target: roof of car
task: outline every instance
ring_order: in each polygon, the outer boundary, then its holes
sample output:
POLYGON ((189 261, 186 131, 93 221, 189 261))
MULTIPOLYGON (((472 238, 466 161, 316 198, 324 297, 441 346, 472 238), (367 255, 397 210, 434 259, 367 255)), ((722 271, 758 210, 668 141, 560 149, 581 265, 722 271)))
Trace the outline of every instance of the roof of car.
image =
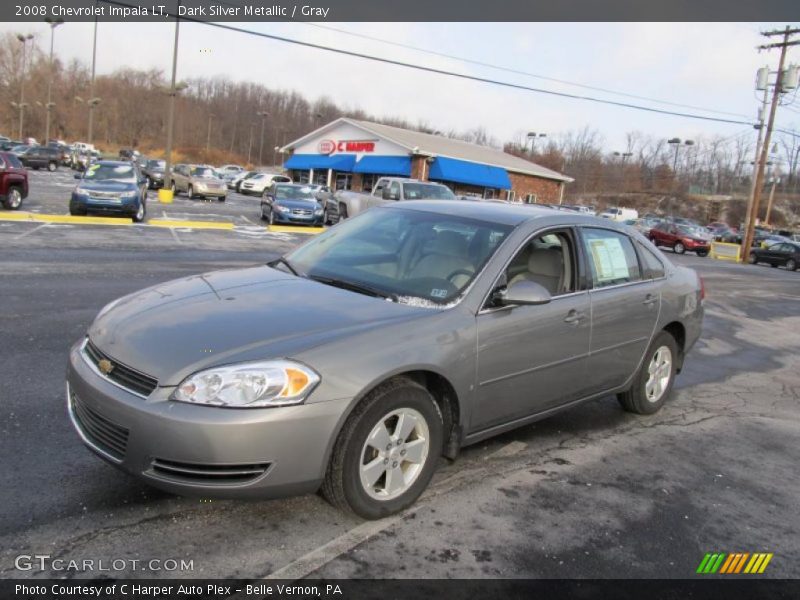
POLYGON ((395 209, 417 210, 447 214, 454 214, 468 218, 514 226, 533 219, 549 217, 558 217, 572 221, 589 224, 595 223, 607 226, 615 226, 616 224, 608 220, 581 214, 573 211, 559 211, 546 207, 520 203, 507 203, 479 202, 464 200, 415 200, 412 201, 392 203, 389 207, 395 209))
POLYGON ((132 166, 131 161, 109 160, 98 160, 93 163, 96 164, 103 165, 120 166, 132 166))

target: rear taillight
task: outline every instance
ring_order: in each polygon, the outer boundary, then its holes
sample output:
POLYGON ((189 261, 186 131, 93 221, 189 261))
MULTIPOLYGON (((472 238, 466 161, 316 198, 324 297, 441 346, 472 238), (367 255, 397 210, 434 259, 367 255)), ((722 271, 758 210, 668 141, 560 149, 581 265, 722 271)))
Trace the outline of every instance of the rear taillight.
POLYGON ((704 280, 702 276, 698 275, 698 277, 700 285, 700 301, 703 302, 706 296, 704 280))

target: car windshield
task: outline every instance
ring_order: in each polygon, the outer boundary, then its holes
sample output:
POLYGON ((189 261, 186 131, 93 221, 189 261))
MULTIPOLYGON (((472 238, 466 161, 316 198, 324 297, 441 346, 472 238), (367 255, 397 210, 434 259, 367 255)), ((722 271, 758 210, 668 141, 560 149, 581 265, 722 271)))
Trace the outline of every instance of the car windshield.
POLYGON ((464 218, 450 214, 440 214, 423 211, 374 208, 355 218, 346 220, 287 255, 286 259, 300 275, 336 286, 405 303, 435 308, 444 306, 457 300, 512 230, 512 226, 464 218))
POLYGON ((164 160, 149 160, 147 163, 147 168, 152 169, 165 169, 166 164, 164 160))
POLYGON ((300 187, 278 185, 275 189, 275 195, 276 199, 315 199, 314 190, 308 186, 300 187))
POLYGON ((445 186, 441 185, 418 183, 404 183, 405 199, 457 199, 452 191, 445 186))
POLYGON ((22 164, 16 156, 12 154, 7 154, 2 156, 9 165, 15 168, 23 168, 22 164))
POLYGON ((122 164, 124 165, 96 163, 88 168, 83 177, 85 180, 100 181, 117 180, 115 181, 135 181, 135 173, 132 165, 122 164))
POLYGON ((193 167, 190 172, 193 177, 210 178, 215 178, 216 176, 215 172, 213 169, 205 167, 193 167))

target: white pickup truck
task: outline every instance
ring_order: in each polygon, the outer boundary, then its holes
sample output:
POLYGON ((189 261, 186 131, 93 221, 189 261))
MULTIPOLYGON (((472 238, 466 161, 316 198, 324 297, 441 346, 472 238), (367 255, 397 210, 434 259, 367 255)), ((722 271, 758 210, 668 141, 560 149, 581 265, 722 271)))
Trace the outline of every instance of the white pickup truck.
POLYGON ((370 193, 353 192, 344 190, 336 192, 335 197, 340 220, 354 216, 370 208, 394 201, 433 199, 457 199, 452 191, 443 184, 422 181, 415 179, 391 177, 386 177, 378 180, 370 193))

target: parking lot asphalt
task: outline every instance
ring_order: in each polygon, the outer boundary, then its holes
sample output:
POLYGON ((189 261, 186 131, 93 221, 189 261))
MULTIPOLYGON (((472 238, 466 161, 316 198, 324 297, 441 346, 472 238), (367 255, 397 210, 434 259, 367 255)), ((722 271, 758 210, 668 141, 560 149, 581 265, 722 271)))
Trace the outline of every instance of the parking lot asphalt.
POLYGON ((99 309, 111 299, 154 283, 204 271, 263 263, 306 239, 304 235, 0 222, 0 241, 4 250, 0 286, 3 359, 0 363, 0 452, 4 485, 0 487, 0 577, 354 577, 692 577, 705 552, 774 552, 766 577, 799 577, 800 483, 795 473, 800 455, 800 273, 672 255, 673 261, 694 267, 704 276, 707 290, 705 329, 676 383, 672 398, 660 413, 645 418, 623 412, 613 396, 598 400, 466 449, 454 463, 443 460, 430 490, 407 513, 381 521, 365 522, 337 511, 316 495, 262 502, 202 501, 167 495, 116 470, 85 449, 68 423, 64 398, 64 373, 68 347, 83 334, 99 309), (70 560, 192 559, 192 570, 165 572, 129 563, 119 572, 15 570, 15 556, 35 554, 70 560))

